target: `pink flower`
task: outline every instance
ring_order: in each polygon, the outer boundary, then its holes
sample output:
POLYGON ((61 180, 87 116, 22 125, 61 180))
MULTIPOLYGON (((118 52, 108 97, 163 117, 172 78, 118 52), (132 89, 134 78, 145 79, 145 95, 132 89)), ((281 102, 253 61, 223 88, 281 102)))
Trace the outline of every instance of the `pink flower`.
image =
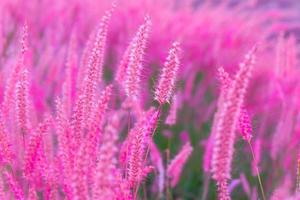
POLYGON ((167 175, 171 180, 171 186, 174 187, 175 187, 179 180, 184 166, 193 150, 193 148, 189 142, 187 142, 182 148, 181 150, 171 162, 168 166, 167 169, 167 175))
POLYGON ((89 123, 94 112, 94 102, 96 97, 97 85, 102 78, 102 68, 104 60, 104 53, 106 45, 107 36, 108 28, 108 23, 110 19, 112 14, 112 10, 106 12, 104 16, 103 16, 95 34, 95 38, 90 54, 87 65, 87 70, 85 71, 85 75, 83 84, 82 89, 82 93, 84 100, 84 120, 86 118, 89 123))
POLYGON ((174 42, 169 52, 169 54, 164 64, 164 68, 163 69, 157 86, 155 90, 155 95, 154 99, 158 101, 160 104, 169 103, 172 95, 173 94, 177 76, 178 71, 179 67, 179 57, 180 45, 178 42, 174 42))
POLYGON ((145 161, 146 152, 149 147, 150 141, 156 127, 159 116, 159 111, 154 111, 150 109, 136 125, 129 134, 130 141, 128 148, 129 152, 128 153, 128 171, 127 169, 129 185, 133 188, 142 181, 144 177, 145 161))
POLYGON ((206 142, 205 146, 205 150, 203 160, 203 169, 207 172, 212 169, 211 168, 211 162, 216 133, 221 116, 221 115, 223 111, 224 103, 226 99, 228 93, 228 89, 230 86, 232 81, 231 80, 228 73, 225 71, 223 67, 221 67, 217 69, 218 74, 218 78, 221 85, 221 89, 217 102, 217 111, 214 116, 210 135, 206 142))
POLYGON ((252 136, 252 128, 251 124, 250 117, 246 109, 244 108, 242 108, 240 112, 239 123, 239 128, 241 133, 244 140, 249 141, 251 140, 252 136))
MULTIPOLYGON (((8 81, 7 81, 4 95, 3 108, 3 114, 5 119, 8 119, 10 115, 11 109, 11 107, 13 107, 15 93, 16 91, 16 83, 19 81, 20 73, 25 70, 25 61, 26 53, 28 49, 27 43, 28 37, 28 28, 26 24, 23 27, 22 33, 20 37, 20 41, 21 47, 19 55, 16 64, 12 70, 10 76, 9 74, 8 81)), ((23 86, 27 87, 27 93, 28 91, 28 83, 23 83, 23 86)))
POLYGON ((15 100, 16 106, 17 120, 20 133, 24 136, 25 135, 26 135, 31 127, 30 128, 29 109, 29 89, 28 76, 28 72, 27 70, 23 70, 20 74, 19 76, 20 76, 18 83, 17 81, 15 96, 16 94, 16 102, 15 100))
POLYGON ((108 120, 108 124, 106 125, 105 130, 102 136, 101 145, 97 157, 98 156, 96 169, 94 173, 92 178, 94 179, 92 193, 93 191, 93 199, 104 199, 111 198, 115 199, 116 195, 115 191, 118 186, 115 180, 115 176, 118 172, 117 161, 116 157, 118 150, 117 144, 119 133, 118 131, 120 127, 120 121, 118 113, 109 113, 111 114, 108 120))
POLYGON ((69 143, 71 147, 70 157, 71 155, 70 161, 73 162, 77 148, 80 144, 80 141, 82 137, 83 131, 84 126, 86 121, 84 119, 84 102, 85 98, 83 96, 79 96, 75 104, 74 110, 72 116, 70 120, 71 131, 70 134, 71 139, 69 142, 69 143))
POLYGON ((76 93, 76 86, 77 82, 76 82, 78 66, 77 45, 77 37, 74 31, 71 36, 71 38, 69 42, 67 58, 66 65, 65 75, 65 79, 63 87, 63 99, 65 106, 64 106, 66 110, 68 116, 69 116, 71 112, 73 107, 72 108, 75 99, 76 93))
POLYGON ((149 37, 149 33, 151 26, 151 21, 149 17, 146 17, 145 20, 144 24, 141 25, 138 30, 130 45, 130 49, 128 66, 126 71, 125 86, 125 90, 127 97, 128 97, 134 101, 138 99, 140 91, 141 83, 141 75, 143 67, 143 57, 145 53, 146 44, 149 37))
POLYGON ((109 84, 103 92, 97 106, 97 110, 95 111, 96 115, 95 115, 90 128, 83 139, 85 140, 79 145, 79 149, 76 155, 75 155, 73 176, 74 186, 73 186, 75 198, 82 199, 88 198, 88 175, 94 171, 96 166, 95 165, 97 152, 100 138, 102 131, 102 125, 103 125, 106 111, 108 108, 108 106, 112 92, 112 86, 109 84))
POLYGON ((118 66, 118 68, 115 76, 115 80, 121 85, 122 85, 126 76, 127 69, 130 61, 130 54, 132 50, 132 42, 127 48, 125 51, 120 63, 118 66))
POLYGON ((2 114, 0 111, 0 164, 7 164, 12 162, 13 157, 13 153, 11 147, 11 145, 9 139, 8 133, 6 128, 5 125, 2 114))
POLYGON ((237 125, 240 112, 248 86, 249 79, 251 78, 255 57, 254 59, 254 54, 256 49, 252 49, 245 57, 244 62, 240 64, 239 70, 236 74, 230 87, 226 98, 221 108, 222 110, 219 117, 220 117, 216 125, 215 140, 213 149, 212 162, 212 169, 213 177, 217 182, 218 187, 219 191, 219 199, 231 199, 228 195, 227 185, 227 181, 231 178, 231 162, 232 160, 235 137, 235 132, 237 125))
POLYGON ((37 162, 38 153, 42 147, 43 137, 47 132, 49 127, 49 121, 46 120, 43 124, 40 124, 37 130, 31 133, 33 134, 30 136, 28 145, 26 146, 24 160, 24 173, 26 178, 28 178, 28 180, 32 180, 33 177, 32 176, 34 172, 37 162))
POLYGON ((173 98, 172 105, 171 103, 169 113, 166 119, 166 122, 165 123, 169 125, 173 125, 176 124, 177 114, 177 110, 179 105, 177 104, 179 104, 177 95, 176 94, 173 98))

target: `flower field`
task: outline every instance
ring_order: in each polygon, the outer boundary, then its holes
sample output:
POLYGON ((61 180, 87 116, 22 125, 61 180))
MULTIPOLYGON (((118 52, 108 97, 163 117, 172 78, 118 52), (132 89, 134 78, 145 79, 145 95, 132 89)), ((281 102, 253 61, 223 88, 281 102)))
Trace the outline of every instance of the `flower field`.
POLYGON ((247 0, 243 1, 225 0, 114 0, 27 0, 0 0, 0 200, 58 200, 62 199, 75 200, 180 200, 184 199, 191 200, 300 200, 300 76, 299 69, 300 3, 296 0, 247 0))

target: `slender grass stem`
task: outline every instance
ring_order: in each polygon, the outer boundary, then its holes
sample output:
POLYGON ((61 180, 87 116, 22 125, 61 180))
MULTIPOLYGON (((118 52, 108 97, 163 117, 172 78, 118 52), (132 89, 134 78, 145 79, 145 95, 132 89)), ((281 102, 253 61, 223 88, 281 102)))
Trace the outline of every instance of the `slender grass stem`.
POLYGON ((210 179, 209 175, 205 174, 204 181, 204 187, 202 195, 201 200, 206 200, 207 199, 207 195, 209 190, 209 185, 210 179))
POLYGON ((266 200, 265 193, 263 187, 261 178, 257 164, 257 163, 254 153, 251 142, 250 140, 246 141, 248 142, 251 152, 253 160, 255 164, 255 167, 257 175, 260 188, 262 195, 263 200, 266 200))
POLYGON ((137 198, 139 187, 139 182, 135 188, 134 199, 134 200, 138 199, 137 198))
MULTIPOLYGON (((166 194, 167 200, 171 200, 171 195, 170 186, 170 182, 167 176, 166 181, 166 194)), ((170 160, 170 145, 171 141, 170 143, 170 138, 168 138, 168 147, 166 153, 166 161, 167 165, 165 166, 167 166, 170 160)))
POLYGON ((145 183, 143 183, 143 190, 144 200, 147 200, 147 191, 145 183))

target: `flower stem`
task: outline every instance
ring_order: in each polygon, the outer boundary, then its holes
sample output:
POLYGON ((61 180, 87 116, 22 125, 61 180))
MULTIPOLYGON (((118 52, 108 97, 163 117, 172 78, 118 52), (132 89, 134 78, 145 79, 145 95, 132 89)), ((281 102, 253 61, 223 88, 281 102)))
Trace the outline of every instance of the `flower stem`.
POLYGON ((255 167, 257 174, 259 184, 262 195, 263 200, 267 200, 266 199, 262 183, 261 178, 258 167, 258 164, 255 158, 254 152, 252 146, 251 142, 249 139, 248 142, 251 152, 253 160, 255 164, 255 167))

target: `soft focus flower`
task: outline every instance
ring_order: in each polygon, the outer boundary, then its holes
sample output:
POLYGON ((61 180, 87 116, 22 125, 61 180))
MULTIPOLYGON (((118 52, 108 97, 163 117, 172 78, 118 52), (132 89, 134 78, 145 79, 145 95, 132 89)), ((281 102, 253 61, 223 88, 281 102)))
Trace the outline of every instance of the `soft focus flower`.
POLYGON ((175 187, 178 182, 182 172, 184 166, 193 150, 193 148, 189 142, 187 142, 182 148, 181 150, 171 162, 168 166, 167 171, 167 175, 171 180, 171 186, 174 187, 175 187))

